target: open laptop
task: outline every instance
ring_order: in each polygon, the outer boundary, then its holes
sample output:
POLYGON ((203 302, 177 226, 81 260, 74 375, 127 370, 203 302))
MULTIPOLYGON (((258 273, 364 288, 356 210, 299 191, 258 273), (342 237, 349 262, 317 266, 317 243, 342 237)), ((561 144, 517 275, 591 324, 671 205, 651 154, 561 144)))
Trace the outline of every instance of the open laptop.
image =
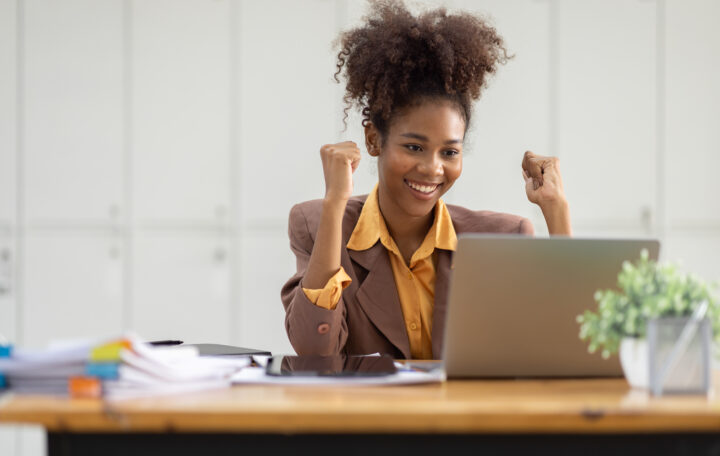
POLYGON ((651 259, 658 259, 659 242, 654 240, 588 239, 556 237, 549 238, 472 234, 459 237, 454 263, 446 321, 443 359, 448 377, 558 377, 619 376, 623 374, 616 355, 605 361, 599 354, 588 354, 588 342, 579 339, 579 325, 575 319, 587 309, 597 310, 594 294, 597 289, 617 289, 617 277, 625 260, 638 260, 642 249, 647 249, 651 259))

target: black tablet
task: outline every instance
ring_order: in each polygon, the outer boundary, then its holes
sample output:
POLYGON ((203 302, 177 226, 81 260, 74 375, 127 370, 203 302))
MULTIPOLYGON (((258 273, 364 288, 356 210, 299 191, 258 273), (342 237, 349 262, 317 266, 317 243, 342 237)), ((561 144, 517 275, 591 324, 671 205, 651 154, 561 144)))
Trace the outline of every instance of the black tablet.
POLYGON ((393 374, 397 371, 392 357, 386 355, 380 356, 349 356, 340 355, 336 356, 274 356, 267 365, 267 374, 277 376, 384 376, 393 374))

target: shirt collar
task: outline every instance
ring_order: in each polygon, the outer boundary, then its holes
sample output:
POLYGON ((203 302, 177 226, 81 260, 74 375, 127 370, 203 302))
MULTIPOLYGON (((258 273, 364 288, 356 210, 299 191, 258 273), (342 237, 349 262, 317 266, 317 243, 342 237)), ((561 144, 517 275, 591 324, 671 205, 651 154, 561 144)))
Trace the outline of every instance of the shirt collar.
MULTIPOLYGON (((359 251, 368 249, 375 245, 378 240, 389 250, 399 254, 397 247, 388 230, 384 219, 380 211, 378 199, 378 185, 376 184, 366 200, 357 223, 347 244, 348 249, 359 251)), ((450 216, 446 206, 442 200, 438 200, 435 207, 435 216, 434 221, 423 242, 411 259, 411 265, 417 260, 429 256, 436 248, 446 250, 455 251, 457 244, 457 236, 450 216)))

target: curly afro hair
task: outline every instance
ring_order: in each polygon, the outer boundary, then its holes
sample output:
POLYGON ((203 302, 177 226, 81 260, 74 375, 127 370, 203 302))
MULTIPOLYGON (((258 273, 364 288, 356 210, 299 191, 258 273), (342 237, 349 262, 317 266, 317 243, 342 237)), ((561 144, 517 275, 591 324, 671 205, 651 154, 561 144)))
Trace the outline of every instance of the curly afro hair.
POLYGON ((446 99, 456 104, 468 128, 471 114, 472 102, 478 98, 489 74, 495 73, 498 64, 503 64, 509 58, 502 39, 483 18, 468 13, 448 14, 444 7, 413 16, 401 0, 370 0, 371 9, 362 26, 343 32, 337 42, 340 48, 337 59, 336 83, 343 70, 346 83, 344 114, 346 122, 349 108, 358 107, 362 113, 364 127, 370 122, 378 129, 384 142, 393 117, 400 109, 416 105, 428 99, 446 99))

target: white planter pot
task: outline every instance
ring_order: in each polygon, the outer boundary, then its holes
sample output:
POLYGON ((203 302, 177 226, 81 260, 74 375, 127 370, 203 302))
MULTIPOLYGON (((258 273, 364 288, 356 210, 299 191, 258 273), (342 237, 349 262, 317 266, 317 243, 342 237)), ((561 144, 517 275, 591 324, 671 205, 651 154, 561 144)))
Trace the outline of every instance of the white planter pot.
POLYGON ((619 353, 621 365, 626 379, 632 388, 648 388, 649 382, 649 374, 648 345, 646 339, 640 339, 627 337, 622 339, 619 353))

